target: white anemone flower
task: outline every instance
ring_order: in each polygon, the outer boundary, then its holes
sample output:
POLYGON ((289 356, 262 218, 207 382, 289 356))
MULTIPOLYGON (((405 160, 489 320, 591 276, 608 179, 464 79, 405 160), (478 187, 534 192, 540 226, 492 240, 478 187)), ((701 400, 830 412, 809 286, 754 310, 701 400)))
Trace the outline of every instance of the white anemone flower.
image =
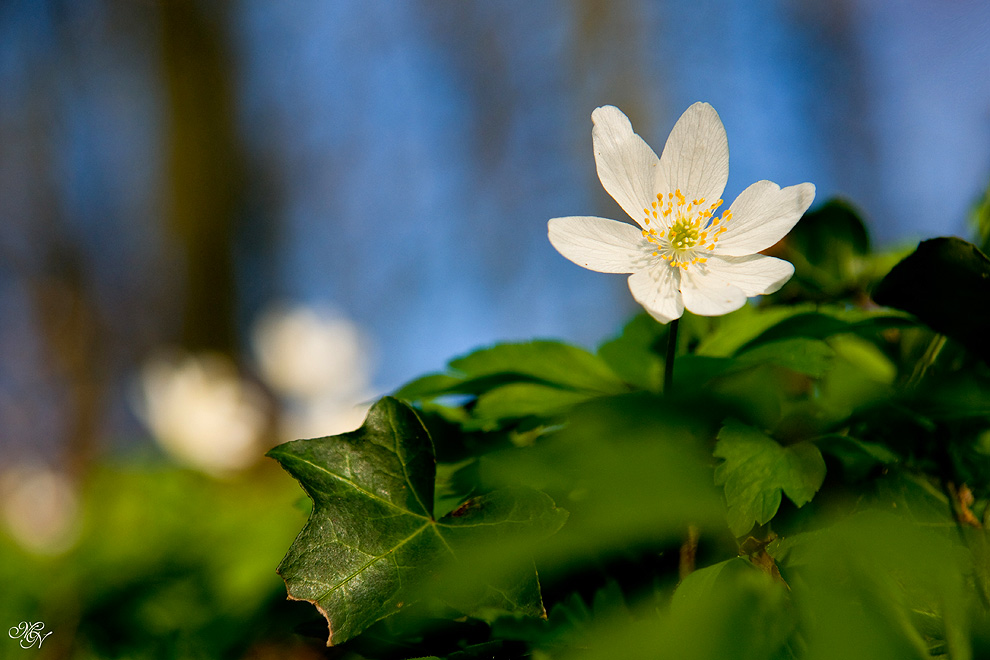
POLYGON ((346 398, 366 395, 371 369, 368 341, 355 323, 332 311, 303 306, 275 305, 262 315, 252 332, 253 348, 265 381, 281 394, 300 399, 325 398, 330 395, 346 398))
POLYGON ((283 440, 333 435, 355 430, 361 426, 369 407, 367 402, 375 398, 370 388, 371 372, 371 357, 368 339, 355 323, 331 310, 278 304, 264 314, 253 329, 253 345, 262 376, 278 396, 282 405, 279 416, 279 434, 283 440))
POLYGON ((75 488, 70 480, 64 473, 40 466, 23 465, 13 467, 0 472, 0 520, 4 521, 11 536, 24 548, 37 554, 53 556, 61 554, 71 549, 79 538, 81 526, 79 503, 75 488))
POLYGON ((165 451, 184 464, 217 477, 226 477, 249 467, 259 459, 263 453, 262 438, 267 422, 266 402, 260 389, 239 377, 236 367, 227 357, 217 354, 154 357, 141 370, 136 412, 165 451))
POLYGON ((709 104, 698 102, 686 110, 675 125, 659 158, 646 142, 634 132, 628 118, 615 106, 598 107, 593 113, 593 140, 598 175, 604 188, 639 226, 597 217, 568 217, 549 220, 550 243, 565 257, 582 267, 599 272, 632 274, 627 281, 634 299, 662 324, 680 318, 685 308, 695 314, 715 317, 741 308, 749 297, 775 292, 793 275, 794 268, 789 262, 757 253, 774 245, 789 232, 814 200, 815 188, 810 182, 782 188, 767 179, 747 187, 721 215, 717 215, 728 174, 728 145, 725 130, 717 113, 709 104))

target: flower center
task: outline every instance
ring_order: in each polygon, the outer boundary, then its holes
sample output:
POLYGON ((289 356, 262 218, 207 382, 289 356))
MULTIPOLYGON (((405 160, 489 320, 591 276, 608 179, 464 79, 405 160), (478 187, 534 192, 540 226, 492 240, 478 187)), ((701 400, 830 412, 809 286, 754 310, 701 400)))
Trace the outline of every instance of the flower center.
POLYGON ((671 226, 667 233, 668 239, 673 249, 678 250, 682 250, 694 247, 698 242, 700 235, 698 223, 692 222, 687 218, 682 218, 677 219, 671 226))
POLYGON ((671 266, 686 269, 689 265, 702 264, 707 261, 707 252, 712 251, 731 217, 731 210, 724 211, 721 217, 712 217, 715 211, 723 202, 722 198, 706 207, 704 198, 688 201, 679 189, 665 196, 661 193, 657 195, 657 201, 652 202, 652 209, 644 209, 643 236, 655 247, 652 254, 670 262, 671 266))

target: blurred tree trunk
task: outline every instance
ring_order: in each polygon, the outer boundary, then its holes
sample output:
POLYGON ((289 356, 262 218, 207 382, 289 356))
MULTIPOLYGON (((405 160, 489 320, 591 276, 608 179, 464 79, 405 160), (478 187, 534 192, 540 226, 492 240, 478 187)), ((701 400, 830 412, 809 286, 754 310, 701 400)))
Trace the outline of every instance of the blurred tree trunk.
MULTIPOLYGON (((65 441, 61 464, 75 478, 85 473, 97 451, 97 442, 103 418, 107 385, 107 347, 102 339, 106 332, 93 293, 93 284, 78 246, 63 240, 65 217, 53 204, 45 204, 33 217, 49 239, 39 251, 39 269, 27 280, 35 315, 47 353, 46 375, 62 386, 64 409, 58 411, 65 416, 65 441)), ((38 179, 52 186, 51 199, 56 199, 54 183, 42 175, 38 179)))
POLYGON ((639 134, 649 134, 649 124, 656 120, 656 114, 649 109, 649 100, 656 97, 656 89, 666 81, 650 80, 643 68, 643 55, 651 50, 650 36, 645 33, 644 7, 639 0, 617 3, 606 0, 579 0, 571 6, 576 19, 572 42, 575 79, 580 82, 580 90, 589 101, 586 105, 593 107, 607 103, 621 108, 629 117, 639 134))
POLYGON ((167 223, 183 249, 185 273, 183 317, 181 341, 186 348, 194 350, 208 349, 234 353, 236 349, 235 302, 235 278, 232 252, 243 183, 243 173, 236 134, 232 75, 226 43, 227 11, 225 3, 206 3, 193 0, 160 0, 162 31, 162 53, 168 102, 168 196, 167 223))

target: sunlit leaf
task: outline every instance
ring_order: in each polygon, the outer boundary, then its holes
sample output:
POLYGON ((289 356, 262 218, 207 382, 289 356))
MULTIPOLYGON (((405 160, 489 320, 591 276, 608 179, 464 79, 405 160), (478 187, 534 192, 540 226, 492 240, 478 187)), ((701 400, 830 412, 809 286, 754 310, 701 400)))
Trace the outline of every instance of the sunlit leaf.
POLYGON ((886 330, 916 326, 917 322, 907 316, 888 313, 882 314, 860 310, 840 310, 823 306, 820 311, 799 313, 789 316, 773 326, 768 327, 759 334, 745 343, 742 350, 747 350, 762 344, 791 338, 802 337, 813 339, 824 339, 841 334, 851 334, 868 338, 874 337, 886 330))
POLYGON ((593 393, 568 390, 536 383, 513 383, 496 388, 479 396, 477 403, 472 411, 473 416, 483 422, 495 422, 505 419, 516 419, 532 415, 547 416, 556 414, 597 395, 593 393))
POLYGON ((827 344, 820 340, 801 338, 790 338, 763 344, 740 353, 735 361, 740 365, 745 365, 766 363, 787 368, 814 377, 821 377, 830 368, 835 351, 827 344))
POLYGON ((793 316, 811 311, 811 306, 801 306, 757 308, 746 304, 737 311, 716 319, 716 328, 701 339, 695 351, 699 355, 717 357, 723 357, 733 355, 742 347, 769 329, 778 325, 793 316))
POLYGON ((782 491, 799 507, 809 502, 821 486, 825 476, 825 464, 820 452, 812 443, 804 442, 784 447, 754 428, 730 421, 719 433, 714 455, 725 460, 715 470, 716 484, 724 485, 728 511, 729 527, 736 536, 744 535, 755 524, 765 524, 775 515, 780 504, 782 491))
POLYGON ((464 380, 449 374, 435 373, 425 375, 407 383, 394 392, 394 396, 403 400, 416 401, 426 397, 432 397, 455 389, 464 380))
POLYGON ((583 349, 556 341, 539 340, 525 343, 505 343, 482 349, 452 360, 448 365, 452 370, 468 379, 472 379, 500 374, 514 374, 547 383, 579 390, 607 393, 618 393, 626 390, 623 383, 601 358, 583 349))

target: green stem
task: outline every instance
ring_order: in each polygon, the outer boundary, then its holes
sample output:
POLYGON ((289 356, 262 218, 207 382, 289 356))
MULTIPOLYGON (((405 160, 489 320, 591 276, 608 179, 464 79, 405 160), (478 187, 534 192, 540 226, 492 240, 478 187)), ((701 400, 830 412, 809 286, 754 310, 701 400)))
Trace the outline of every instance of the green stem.
POLYGON ((664 386, 663 391, 666 396, 672 393, 673 372, 674 362, 677 350, 677 339, 679 319, 674 319, 669 325, 668 341, 665 361, 664 382, 664 386))
POLYGON ((906 387, 909 389, 916 387, 920 382, 928 370, 934 363, 946 342, 946 337, 941 334, 935 334, 922 357, 916 365, 911 376, 907 382, 906 387))

